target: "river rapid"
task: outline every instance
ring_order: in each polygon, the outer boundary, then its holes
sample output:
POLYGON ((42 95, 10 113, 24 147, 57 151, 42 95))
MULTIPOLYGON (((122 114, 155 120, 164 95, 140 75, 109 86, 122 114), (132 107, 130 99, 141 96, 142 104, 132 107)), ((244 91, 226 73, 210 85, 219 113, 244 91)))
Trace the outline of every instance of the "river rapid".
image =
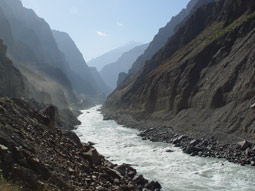
POLYGON ((182 152, 181 149, 175 147, 171 144, 163 143, 157 143, 142 140, 142 138, 137 135, 139 131, 127 128, 117 124, 115 121, 103 121, 103 115, 99 112, 100 106, 97 106, 90 109, 82 111, 82 115, 80 115, 78 119, 82 122, 81 123, 74 132, 80 137, 81 141, 86 142, 90 141, 96 144, 95 146, 97 150, 113 163, 120 164, 125 163, 130 164, 136 169, 138 173, 143 175, 146 179, 158 181, 161 185, 163 191, 213 191, 217 190, 222 191, 255 191, 255 168, 247 166, 244 167, 237 164, 230 163, 224 160, 212 158, 207 158, 193 157, 182 152), (166 152, 171 149, 174 152, 166 152))

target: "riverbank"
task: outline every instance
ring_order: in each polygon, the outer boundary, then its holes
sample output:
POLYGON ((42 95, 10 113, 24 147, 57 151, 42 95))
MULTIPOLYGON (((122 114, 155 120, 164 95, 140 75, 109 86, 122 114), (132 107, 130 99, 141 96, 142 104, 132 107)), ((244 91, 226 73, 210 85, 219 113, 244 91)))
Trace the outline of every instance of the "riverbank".
POLYGON ((67 130, 63 131, 59 128, 65 120, 58 119, 57 110, 54 106, 49 106, 39 111, 29 103, 21 99, 0 98, 0 168, 4 179, 8 182, 12 182, 19 185, 23 191, 47 191, 55 190, 72 191, 78 190, 95 191, 126 191, 141 190, 145 188, 148 190, 160 190, 161 187, 158 182, 150 182, 140 175, 136 175, 136 170, 128 165, 116 165, 105 159, 105 157, 98 153, 95 147, 88 143, 82 143, 75 133, 67 130))
POLYGON ((167 121, 153 120, 139 120, 134 119, 131 115, 125 114, 117 114, 103 108, 102 112, 104 116, 104 120, 115 120, 118 124, 123 125, 129 128, 133 128, 137 129, 142 132, 139 135, 143 137, 144 140, 149 140, 155 142, 162 142, 174 144, 176 147, 180 147, 184 153, 190 154, 191 156, 210 157, 226 159, 227 161, 244 165, 248 165, 255 166, 255 145, 248 141, 238 137, 222 133, 223 132, 210 132, 202 133, 204 132, 195 133, 179 132, 175 130, 167 121))

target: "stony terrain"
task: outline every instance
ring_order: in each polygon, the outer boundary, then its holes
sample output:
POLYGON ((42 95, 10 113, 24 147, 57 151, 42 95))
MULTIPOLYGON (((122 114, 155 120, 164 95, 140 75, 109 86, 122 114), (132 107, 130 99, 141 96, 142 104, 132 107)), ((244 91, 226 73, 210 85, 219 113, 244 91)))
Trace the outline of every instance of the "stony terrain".
POLYGON ((18 183, 23 188, 20 190, 33 191, 54 190, 73 191, 77 190, 92 191, 100 190, 105 191, 115 191, 141 190, 147 188, 144 190, 160 190, 160 185, 156 182, 149 182, 140 175, 136 175, 136 170, 128 165, 124 164, 120 166, 115 165, 106 160, 104 156, 100 155, 92 145, 85 143, 81 143, 78 137, 70 131, 62 132, 57 126, 61 126, 61 122, 58 118, 57 108, 53 106, 49 106, 39 111, 33 102, 30 103, 22 99, 0 98, 0 167, 4 179, 18 183))
POLYGON ((168 122, 159 121, 151 120, 137 120, 130 115, 122 114, 118 114, 112 113, 108 111, 103 111, 104 115, 104 120, 115 120, 118 124, 123 125, 129 128, 133 128, 137 129, 141 132, 139 136, 143 137, 144 140, 149 140, 153 142, 163 142, 173 144, 177 147, 180 147, 184 152, 192 156, 209 157, 220 158, 230 161, 228 162, 238 163, 242 165, 248 165, 255 166, 255 144, 249 141, 242 138, 219 132, 211 132, 206 135, 203 133, 196 132, 192 133, 184 133, 181 131, 175 131, 171 125, 170 127, 168 122))

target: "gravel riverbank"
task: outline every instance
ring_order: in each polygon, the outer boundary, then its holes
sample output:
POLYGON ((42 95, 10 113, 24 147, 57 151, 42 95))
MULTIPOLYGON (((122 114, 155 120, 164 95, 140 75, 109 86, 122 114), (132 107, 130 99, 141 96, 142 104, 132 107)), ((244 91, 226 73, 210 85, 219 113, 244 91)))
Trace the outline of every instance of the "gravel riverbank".
POLYGON ((222 158, 234 163, 238 163, 242 165, 248 165, 255 166, 255 146, 252 142, 230 135, 219 132, 197 133, 193 133, 177 132, 166 122, 159 121, 155 120, 142 120, 136 121, 131 115, 117 114, 108 111, 103 109, 102 112, 104 116, 104 120, 115 120, 118 124, 123 125, 129 128, 135 128, 141 131, 140 135, 145 140, 147 139, 154 142, 164 142, 173 144, 177 147, 180 147, 184 152, 193 156, 208 157, 222 158))

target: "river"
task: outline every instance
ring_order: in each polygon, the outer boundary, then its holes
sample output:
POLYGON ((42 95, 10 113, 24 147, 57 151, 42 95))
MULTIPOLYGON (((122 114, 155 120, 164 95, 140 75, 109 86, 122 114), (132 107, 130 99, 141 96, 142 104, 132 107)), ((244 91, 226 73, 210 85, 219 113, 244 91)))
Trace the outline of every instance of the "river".
POLYGON ((114 121, 104 121, 102 114, 98 110, 101 106, 97 106, 90 109, 82 111, 82 115, 79 116, 79 120, 82 122, 75 131, 82 141, 86 142, 90 141, 96 143, 95 148, 109 160, 114 163, 119 164, 125 163, 130 164, 141 174, 146 178, 150 180, 155 180, 161 183, 163 191, 233 191, 255 191, 255 168, 247 166, 244 167, 237 164, 230 163, 221 159, 193 157, 182 152, 181 149, 177 148, 170 144, 162 143, 156 143, 142 140, 142 138, 137 135, 139 131, 121 126, 114 121), (168 150, 172 150, 174 152, 165 152, 168 150))

